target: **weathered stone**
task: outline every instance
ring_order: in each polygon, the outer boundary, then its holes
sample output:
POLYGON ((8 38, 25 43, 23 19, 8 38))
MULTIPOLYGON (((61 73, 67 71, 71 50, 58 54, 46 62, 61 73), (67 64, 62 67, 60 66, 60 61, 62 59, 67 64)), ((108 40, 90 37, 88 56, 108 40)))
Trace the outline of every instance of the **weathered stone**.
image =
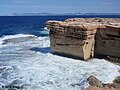
POLYGON ((120 70, 117 71, 120 73, 120 70))
MULTIPOLYGON (((116 64, 120 66, 120 58, 115 57, 111 56, 113 57, 109 56, 107 56, 106 59, 107 60, 116 64)), ((118 71, 119 73, 120 71, 120 70, 118 71)))
POLYGON ((120 33, 119 35, 120 31, 120 27, 118 28, 119 27, 106 26, 103 28, 98 28, 96 35, 96 39, 95 54, 98 55, 107 55, 116 57, 120 57, 120 33))
POLYGON ((98 79, 95 77, 91 75, 88 79, 88 81, 91 86, 98 87, 102 88, 103 86, 102 82, 98 79))
POLYGON ((85 60, 91 58, 95 55, 98 56, 98 55, 120 57, 119 52, 120 54, 120 19, 116 18, 115 19, 99 18, 87 18, 89 19, 81 18, 74 18, 72 19, 68 19, 63 22, 59 21, 50 21, 46 22, 46 25, 47 27, 50 31, 50 36, 51 46, 53 53, 75 57, 85 59, 85 60))
POLYGON ((118 89, 106 87, 102 88, 90 86, 84 90, 120 90, 118 89))
POLYGON ((113 82, 112 87, 118 90, 120 90, 120 84, 118 83, 114 83, 113 82))
POLYGON ((113 82, 120 84, 120 76, 118 76, 113 82))
POLYGON ((114 83, 107 83, 105 84, 103 83, 95 77, 91 75, 88 79, 88 81, 90 86, 84 90, 120 90, 120 80, 119 82, 120 77, 119 76, 112 82, 114 83))
POLYGON ((84 90, 102 90, 102 89, 97 87, 89 86, 89 87, 84 90))

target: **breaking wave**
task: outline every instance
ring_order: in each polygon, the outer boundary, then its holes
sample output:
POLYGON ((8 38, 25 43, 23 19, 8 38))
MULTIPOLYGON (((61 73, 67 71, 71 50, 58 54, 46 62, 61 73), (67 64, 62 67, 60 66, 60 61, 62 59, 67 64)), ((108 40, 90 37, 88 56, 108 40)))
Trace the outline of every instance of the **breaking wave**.
POLYGON ((0 38, 0 90, 2 90, 2 86, 10 86, 10 85, 14 86, 18 86, 22 88, 24 89, 22 90, 82 90, 86 87, 88 86, 87 79, 90 75, 94 75, 98 78, 103 82, 105 83, 109 82, 110 84, 115 77, 119 75, 118 69, 119 71, 120 67, 104 60, 105 59, 94 59, 88 62, 86 62, 65 57, 58 56, 51 53, 50 42, 49 37, 38 37, 33 35, 25 34, 16 34, 18 35, 13 35, 5 36, 0 38))

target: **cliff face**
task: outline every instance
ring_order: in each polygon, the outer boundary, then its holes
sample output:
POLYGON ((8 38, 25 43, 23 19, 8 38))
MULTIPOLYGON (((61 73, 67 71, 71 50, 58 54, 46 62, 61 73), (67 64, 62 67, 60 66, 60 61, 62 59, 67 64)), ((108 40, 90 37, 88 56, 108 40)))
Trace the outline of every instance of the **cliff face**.
POLYGON ((50 21, 46 22, 46 25, 47 27, 50 31, 50 36, 51 46, 53 53, 64 55, 71 57, 71 56, 75 58, 85 59, 91 58, 95 55, 108 55, 118 57, 120 57, 119 55, 120 51, 120 19, 110 19, 92 18, 85 19, 83 18, 75 18, 73 19, 68 19, 63 22, 59 21, 50 21))
POLYGON ((96 55, 105 55, 117 57, 120 57, 120 27, 105 26, 104 28, 98 28, 97 30, 96 37, 95 52, 96 55))

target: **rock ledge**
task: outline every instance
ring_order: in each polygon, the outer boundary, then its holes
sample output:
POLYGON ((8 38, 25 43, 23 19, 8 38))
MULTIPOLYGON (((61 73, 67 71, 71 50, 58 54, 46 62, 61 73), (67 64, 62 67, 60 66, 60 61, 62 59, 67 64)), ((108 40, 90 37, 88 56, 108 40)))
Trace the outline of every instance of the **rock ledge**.
POLYGON ((120 23, 120 19, 118 18, 81 18, 74 18, 72 19, 68 19, 62 22, 63 21, 48 21, 46 22, 46 26, 50 31, 50 36, 51 46, 53 53, 62 55, 75 58, 83 59, 85 60, 91 58, 95 56, 111 56, 120 58, 120 23))

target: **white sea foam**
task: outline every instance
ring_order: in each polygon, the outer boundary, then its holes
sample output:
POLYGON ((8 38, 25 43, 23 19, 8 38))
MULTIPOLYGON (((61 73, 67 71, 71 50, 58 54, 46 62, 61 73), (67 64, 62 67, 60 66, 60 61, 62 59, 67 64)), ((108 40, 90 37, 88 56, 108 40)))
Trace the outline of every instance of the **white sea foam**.
POLYGON ((3 40, 0 40, 0 46, 3 42, 3 40))
POLYGON ((49 33, 49 29, 48 31, 47 27, 43 27, 45 28, 41 28, 41 31, 37 31, 39 34, 44 35, 48 35, 49 33))
MULTIPOLYGON (((118 69, 119 71, 120 67, 102 59, 92 59, 91 61, 87 62, 82 61, 60 56, 54 55, 51 53, 49 37, 35 37, 37 38, 29 39, 24 42, 15 43, 11 43, 3 45, 0 48, 3 52, 0 53, 0 68, 5 68, 1 74, 0 72, 0 85, 8 85, 12 83, 14 85, 21 85, 25 88, 22 90, 84 90, 84 88, 88 86, 87 78, 91 75, 93 75, 100 79, 102 82, 106 83, 110 83, 115 77, 119 75, 118 69), (7 50, 4 49, 8 48, 7 49, 7 50)), ((8 39, 12 37, 15 38, 20 38, 16 35, 12 35, 14 36, 8 36, 7 40, 8 39)), ((20 36, 29 37, 29 35, 20 35, 20 36)))
POLYGON ((49 30, 47 27, 44 27, 44 30, 50 31, 49 30))
POLYGON ((35 35, 25 34, 17 34, 15 35, 10 35, 4 36, 3 40, 4 39, 8 39, 17 38, 24 37, 33 36, 35 35))
POLYGON ((29 36, 34 37, 34 35, 24 34, 17 34, 15 35, 10 35, 4 36, 0 38, 0 44, 2 44, 4 40, 9 39, 11 39, 23 37, 29 37, 27 36, 31 37, 29 36))

